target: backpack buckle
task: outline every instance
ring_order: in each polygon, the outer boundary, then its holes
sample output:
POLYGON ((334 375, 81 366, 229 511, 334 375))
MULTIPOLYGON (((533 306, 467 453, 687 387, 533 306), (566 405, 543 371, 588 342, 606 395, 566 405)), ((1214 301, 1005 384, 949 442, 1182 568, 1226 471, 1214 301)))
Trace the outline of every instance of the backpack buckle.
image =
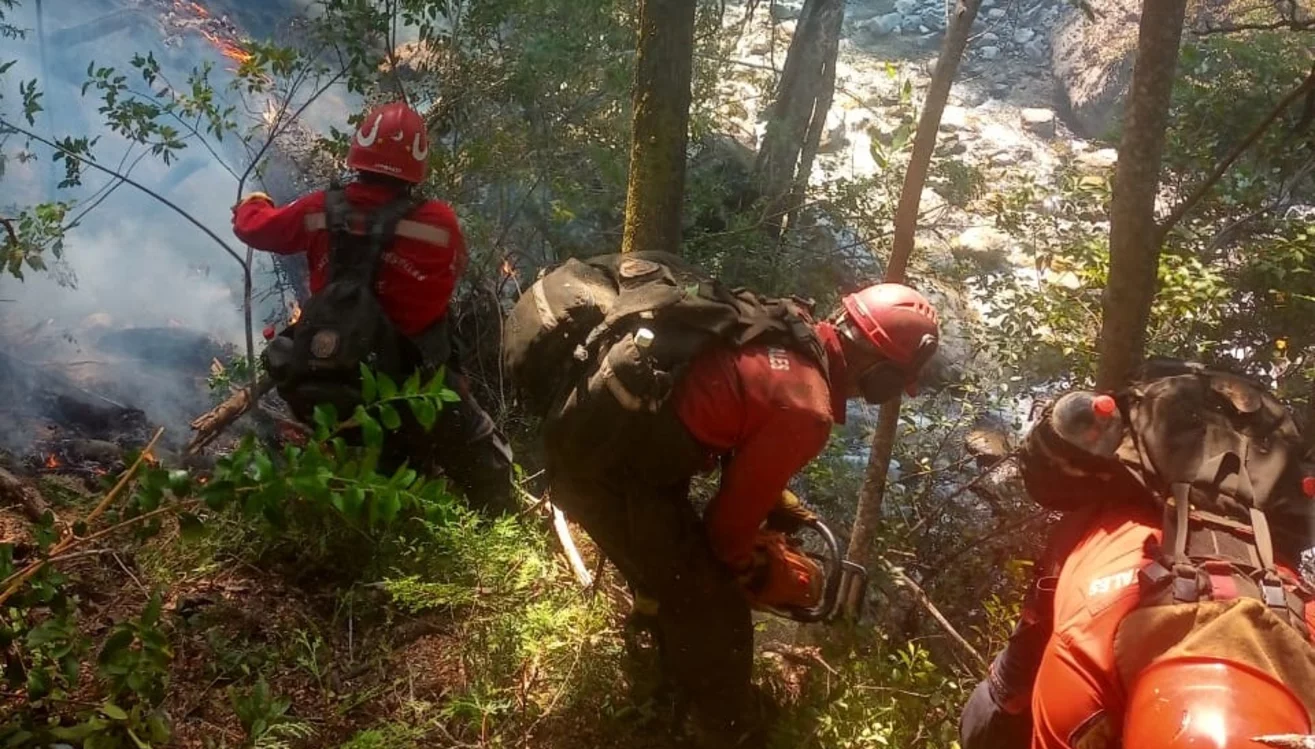
POLYGON ((1188 564, 1174 564, 1173 569, 1173 593, 1175 601, 1182 602, 1196 602, 1200 600, 1202 589, 1198 567, 1188 564))
POLYGON ((1267 574, 1262 581, 1260 586, 1264 603, 1271 608, 1281 609, 1286 611, 1289 607, 1287 594, 1280 581, 1273 574, 1267 574))

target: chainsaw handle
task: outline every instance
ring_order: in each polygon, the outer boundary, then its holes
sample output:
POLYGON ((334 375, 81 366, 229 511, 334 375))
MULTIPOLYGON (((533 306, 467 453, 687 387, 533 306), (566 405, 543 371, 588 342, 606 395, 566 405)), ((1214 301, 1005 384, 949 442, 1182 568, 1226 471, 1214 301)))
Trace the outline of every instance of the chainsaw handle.
POLYGON ((843 605, 842 594, 847 593, 853 583, 859 585, 860 594, 866 587, 867 570, 860 565, 844 560, 838 541, 829 527, 817 517, 802 524, 802 529, 810 530, 821 539, 825 548, 821 560, 826 578, 821 599, 815 606, 807 608, 772 608, 772 612, 789 619, 804 623, 828 622, 835 619, 843 605))

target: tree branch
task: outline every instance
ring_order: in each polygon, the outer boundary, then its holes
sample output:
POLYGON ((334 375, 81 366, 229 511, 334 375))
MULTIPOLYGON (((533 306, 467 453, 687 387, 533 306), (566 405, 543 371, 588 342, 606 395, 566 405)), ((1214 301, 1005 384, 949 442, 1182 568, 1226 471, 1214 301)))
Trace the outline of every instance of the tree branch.
POLYGON ((100 164, 89 157, 71 151, 24 128, 18 126, 4 118, 0 118, 0 128, 11 130, 28 138, 60 152, 67 158, 72 158, 96 170, 118 179, 151 197, 176 213, 200 230, 239 263, 243 263, 242 257, 214 232, 189 213, 157 192, 128 177, 100 164))
POLYGON ((956 629, 930 599, 922 588, 914 581, 901 571, 892 569, 891 573, 896 584, 907 589, 918 603, 927 611, 956 645, 972 658, 981 673, 985 673, 988 667, 987 661, 956 629))
POLYGON ((1261 122, 1218 163, 1210 174, 1182 201, 1169 214, 1157 227, 1161 239, 1198 204, 1240 157, 1259 140, 1272 125, 1295 101, 1307 93, 1315 90, 1315 65, 1301 84, 1284 96, 1261 122))
MULTIPOLYGON (((886 267, 885 281, 900 282, 904 280, 906 267, 915 245, 921 194, 925 184, 934 150, 941 117, 982 0, 959 0, 945 39, 920 117, 896 215, 892 252, 886 267)), ((888 470, 897 432, 901 399, 899 395, 882 405, 859 498, 858 509, 847 552, 847 559, 865 567, 871 555, 871 547, 880 519, 888 470)), ((845 603, 847 615, 856 616, 860 597, 855 590, 845 603)))

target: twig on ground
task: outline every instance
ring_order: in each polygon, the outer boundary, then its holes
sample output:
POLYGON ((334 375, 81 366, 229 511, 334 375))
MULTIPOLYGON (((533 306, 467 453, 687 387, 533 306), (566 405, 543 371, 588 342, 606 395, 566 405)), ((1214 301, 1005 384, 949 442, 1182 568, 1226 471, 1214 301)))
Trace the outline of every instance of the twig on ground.
POLYGON ((915 600, 928 612, 955 644, 959 647, 970 656, 983 674, 988 667, 987 662, 979 652, 964 638, 935 605, 920 586, 901 571, 891 569, 892 576, 897 584, 905 588, 912 593, 915 600))
POLYGON ((142 594, 149 597, 149 592, 139 579, 128 567, 124 562, 118 553, 111 550, 107 550, 116 563, 120 568, 136 585, 142 594))
POLYGON ((776 653, 786 659, 804 665, 817 665, 821 667, 833 676, 840 677, 840 672, 825 661, 816 647, 795 646, 782 643, 769 643, 763 647, 764 652, 776 653))

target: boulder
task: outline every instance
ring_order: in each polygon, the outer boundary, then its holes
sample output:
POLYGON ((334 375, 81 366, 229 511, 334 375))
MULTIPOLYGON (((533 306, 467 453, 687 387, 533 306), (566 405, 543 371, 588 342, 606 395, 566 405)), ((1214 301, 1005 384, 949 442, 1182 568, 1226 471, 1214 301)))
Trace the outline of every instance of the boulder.
POLYGON ((1025 27, 1019 27, 1014 33, 1012 38, 1015 44, 1024 45, 1031 41, 1036 36, 1036 32, 1033 29, 1025 27))
POLYGON ((1055 112, 1049 109, 1039 108, 1023 108, 1020 113, 1020 120, 1023 127, 1027 130, 1041 137, 1050 138, 1055 135, 1055 112))
POLYGON ((999 253, 1004 251, 1011 241, 1010 235, 991 226, 973 226, 962 232, 953 242, 953 247, 972 253, 999 253))
POLYGON ((849 144, 845 124, 842 122, 836 126, 825 131, 822 136, 819 143, 818 150, 818 154, 830 154, 837 153, 843 150, 849 144))
POLYGON ((940 129, 950 132, 960 131, 967 127, 967 110, 963 107, 950 105, 944 108, 940 123, 940 129))
POLYGON ((1076 157, 1075 163, 1081 170, 1092 172, 1098 172, 1112 170, 1116 164, 1118 156, 1116 150, 1112 148, 1106 148, 1081 154, 1076 157))
POLYGON ((1056 87, 1056 103, 1072 130, 1090 139, 1107 139, 1118 122, 1130 83, 1137 42, 1140 7, 1140 0, 1091 0, 1096 16, 1092 21, 1077 7, 1069 7, 1064 10, 1052 37, 1052 66, 1056 87))
POLYGON ((990 20, 1003 20, 1007 15, 1007 11, 1002 8, 993 8, 988 11, 987 16, 990 20))
POLYGON ((895 6, 895 10, 902 15, 909 16, 919 14, 920 8, 920 3, 916 0, 896 0, 895 6))
POLYGON ((1000 56, 1001 52, 1000 48, 996 46, 992 46, 988 45, 981 48, 980 51, 980 55, 983 60, 995 60, 1000 56))
POLYGON ((802 12, 803 2, 792 2, 788 0, 776 0, 771 6, 771 13, 773 18, 779 21, 786 20, 794 20, 799 18, 802 12))
POLYGON ((897 12, 891 12, 856 24, 860 39, 865 38, 871 42, 899 32, 903 16, 897 12))

